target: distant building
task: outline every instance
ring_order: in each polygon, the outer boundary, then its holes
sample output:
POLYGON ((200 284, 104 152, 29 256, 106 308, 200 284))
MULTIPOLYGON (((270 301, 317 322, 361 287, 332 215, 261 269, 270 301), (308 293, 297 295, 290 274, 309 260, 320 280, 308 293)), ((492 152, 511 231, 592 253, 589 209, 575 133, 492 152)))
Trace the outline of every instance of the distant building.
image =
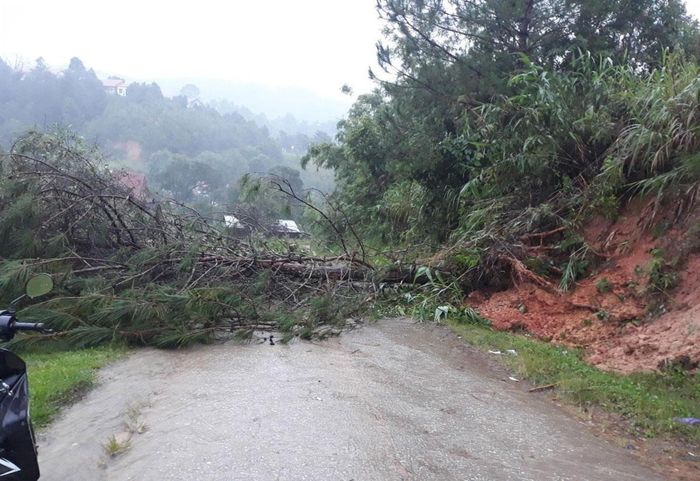
POLYGON ((102 80, 102 84, 105 92, 109 94, 122 96, 126 96, 127 92, 127 85, 124 79, 116 77, 109 77, 108 79, 102 80))
POLYGON ((294 220, 285 220, 281 219, 273 226, 273 230, 275 234, 283 236, 292 237, 301 237, 306 235, 306 233, 302 231, 294 220))

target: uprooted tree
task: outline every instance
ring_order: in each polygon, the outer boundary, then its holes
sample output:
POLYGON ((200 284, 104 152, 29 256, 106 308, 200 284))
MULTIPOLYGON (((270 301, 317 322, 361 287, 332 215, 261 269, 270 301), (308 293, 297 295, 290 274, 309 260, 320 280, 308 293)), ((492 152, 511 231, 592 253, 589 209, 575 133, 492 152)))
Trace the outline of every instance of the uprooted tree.
MULTIPOLYGON (((19 305, 21 319, 47 323, 58 332, 52 338, 65 340, 74 345, 87 346, 118 340, 139 344, 174 346, 211 339, 228 332, 246 336, 257 329, 274 329, 309 337, 320 324, 338 324, 358 309, 357 299, 371 284, 373 270, 364 257, 359 239, 347 242, 337 228, 339 249, 325 257, 278 239, 233 236, 219 220, 206 218, 190 208, 172 200, 143 200, 120 181, 120 173, 109 170, 97 151, 86 148, 80 139, 67 132, 52 134, 32 132, 21 138, 3 158, 0 191, 0 295, 5 305, 20 295, 29 276, 46 271, 56 279, 57 288, 50 298, 28 305, 19 305)), ((282 179, 267 179, 266 186, 292 198, 331 223, 330 218, 282 179)))

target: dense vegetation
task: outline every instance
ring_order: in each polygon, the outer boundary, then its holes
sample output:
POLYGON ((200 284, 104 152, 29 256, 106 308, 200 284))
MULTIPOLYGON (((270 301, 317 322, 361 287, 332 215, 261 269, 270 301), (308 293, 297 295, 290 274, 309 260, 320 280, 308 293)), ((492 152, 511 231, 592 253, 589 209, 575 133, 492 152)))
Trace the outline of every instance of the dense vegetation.
MULTIPOLYGON (((79 59, 73 58, 65 70, 54 74, 40 58, 31 70, 14 69, 0 59, 0 145, 8 149, 16 138, 30 128, 50 130, 56 126, 67 127, 81 134, 88 142, 98 144, 117 165, 147 174, 152 190, 162 190, 181 201, 190 202, 199 194, 202 206, 212 201, 224 204, 236 201, 239 194, 239 180, 247 173, 266 173, 275 168, 298 169, 298 155, 304 152, 313 136, 297 132, 275 132, 275 139, 266 128, 232 110, 222 114, 219 110, 198 103, 192 104, 185 94, 196 88, 184 89, 182 95, 171 98, 165 97, 157 84, 131 83, 124 97, 107 93, 94 71, 87 69, 79 59)), ((316 182, 312 175, 305 175, 305 180, 316 186, 330 187, 328 182, 316 182)), ((292 122, 288 128, 303 127, 292 122)))
MULTIPOLYGON (((0 61, 0 140, 10 152, 3 155, 0 188, 0 300, 6 303, 19 296, 23 285, 34 272, 50 272, 58 285, 50 297, 18 305, 23 319, 46 322, 60 332, 50 337, 25 336, 19 343, 48 339, 80 348, 116 343, 173 347, 266 328, 310 339, 323 326, 337 326, 388 290, 388 313, 442 319, 463 303, 465 291, 484 286, 506 287, 516 276, 565 291, 597 258, 580 235, 580 227, 595 213, 614 218, 627 198, 655 194, 655 208, 671 202, 680 218, 700 196, 700 31, 679 0, 378 0, 378 11, 386 22, 385 37, 377 49, 382 73, 369 72, 377 81, 376 91, 360 97, 341 123, 334 142, 291 119, 256 119, 275 131, 276 138, 250 120, 251 114, 232 104, 188 108, 187 97, 164 98, 157 85, 132 84, 125 98, 105 94, 100 81, 75 58, 61 75, 52 74, 41 61, 29 72, 16 71, 0 61), (283 214, 313 222, 332 244, 327 251, 314 242, 286 242, 270 236, 242 236, 209 213, 234 203, 243 211, 253 206, 270 219, 283 214), (139 146, 128 167, 147 172, 152 183, 178 200, 136 199, 97 151, 65 130, 16 136, 29 126, 68 125, 113 155, 125 157, 131 141, 139 146), (332 196, 309 196, 295 162, 309 148, 301 163, 334 170, 337 188, 332 196), (376 289, 382 281, 424 283, 422 290, 376 289), (255 181, 243 175, 259 171, 271 177, 255 181), (407 257, 413 264, 408 272, 401 266, 407 257)), ((557 384, 579 402, 606 406, 634 419, 647 432, 680 432, 668 419, 675 414, 691 415, 697 400, 697 379, 683 374, 629 378, 603 374, 556 347, 482 330, 488 321, 468 307, 451 318, 461 333, 488 347, 519 349, 516 368, 536 382, 557 384)), ((664 259, 656 255, 648 276, 664 290, 672 284, 664 259)))
MULTIPOLYGON (((347 252, 327 259, 320 256, 321 252, 261 232, 242 234, 219 219, 207 217, 187 205, 168 199, 143 199, 133 195, 130 188, 120 181, 120 173, 109 168, 97 150, 86 147, 81 138, 69 133, 33 133, 19 138, 11 153, 2 156, 2 177, 0 181, 0 302, 7 306, 15 298, 19 318, 44 322, 59 332, 52 336, 28 336, 27 341, 60 341, 76 347, 88 347, 112 342, 169 346, 205 341, 227 334, 250 335, 253 330, 270 329, 310 337, 318 326, 342 323, 344 316, 358 309, 350 283, 340 282, 342 274, 360 263, 347 252), (20 297, 28 279, 36 272, 50 273, 57 285, 51 295, 37 301, 20 297), (354 300, 343 310, 344 298, 354 300)), ((267 199, 293 198, 301 180, 291 181, 280 175, 256 182, 260 194, 267 199)))
POLYGON ((531 275, 525 264, 536 264, 541 274, 563 273, 563 287, 581 272, 577 262, 589 253, 574 229, 591 213, 615 215, 622 199, 640 192, 681 193, 689 198, 696 196, 700 176, 698 118, 700 80, 694 55, 698 52, 698 25, 686 15, 681 0, 599 1, 563 0, 535 1, 379 0, 378 11, 387 22, 386 37, 378 48, 379 61, 385 72, 376 76, 378 86, 372 94, 361 96, 340 126, 336 142, 313 145, 303 162, 335 169, 338 186, 334 200, 344 207, 351 224, 377 245, 400 244, 423 246, 423 255, 446 245, 442 266, 461 274, 467 286, 508 282, 511 273, 531 275), (552 248, 533 260, 527 235, 556 231, 552 248))
MULTIPOLYGON (((2 168, 11 175, 2 184, 2 255, 6 258, 0 273, 10 299, 11 285, 41 266, 51 266, 72 276, 86 257, 94 259, 88 268, 111 273, 89 285, 77 280, 76 293, 90 297, 95 290, 127 294, 135 310, 143 294, 130 277, 145 286, 154 279, 167 284, 168 300, 188 303, 201 274, 212 278, 202 282, 211 287, 233 275, 245 278, 252 297, 270 294, 271 281, 259 292, 249 277, 264 271, 261 260, 277 266, 276 257, 293 247, 236 242, 214 222, 187 209, 235 203, 262 211, 270 218, 283 214, 320 222, 346 259, 367 263, 368 247, 410 246, 423 256, 439 252, 428 262, 459 279, 462 289, 508 284, 514 275, 541 282, 548 276, 557 277, 563 290, 584 272, 592 254, 576 230, 594 212, 614 216, 625 197, 652 192, 688 207, 698 195, 699 70, 695 61, 700 35, 679 1, 592 2, 572 0, 528 1, 380 0, 378 10, 386 21, 386 38, 377 49, 384 73, 373 93, 360 97, 338 129, 337 141, 313 144, 302 162, 334 170, 339 189, 316 211, 304 191, 303 179, 268 134, 235 112, 222 114, 209 107, 188 108, 186 97, 164 98, 157 85, 130 85, 126 97, 106 95, 96 75, 75 58, 61 75, 53 75, 42 62, 25 74, 0 64, 0 102, 4 108, 0 132, 8 140, 12 129, 39 122, 67 124, 110 149, 132 140, 142 148, 150 180, 173 194, 180 203, 147 203, 129 196, 129 190, 101 162, 99 154, 68 133, 27 135, 14 145, 2 168), (248 171, 266 172, 282 182, 270 191, 257 182, 237 182, 248 171)), ((178 313, 187 329, 200 329, 185 317, 202 315, 210 321, 221 314, 218 305, 212 311, 178 313)), ((144 311, 131 319, 177 318, 172 311, 144 311)), ((261 316, 243 299, 234 296, 238 306, 258 322, 261 316)), ((95 316, 99 302, 72 320, 95 316)), ((431 270, 422 270, 423 281, 432 276, 431 270)), ((389 259, 378 257, 375 267, 389 259)))

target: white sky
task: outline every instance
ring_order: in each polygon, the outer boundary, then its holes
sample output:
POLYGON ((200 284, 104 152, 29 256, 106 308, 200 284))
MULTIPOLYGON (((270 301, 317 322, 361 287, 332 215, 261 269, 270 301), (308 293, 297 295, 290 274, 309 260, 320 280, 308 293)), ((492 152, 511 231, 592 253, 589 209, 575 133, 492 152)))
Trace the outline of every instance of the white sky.
POLYGON ((688 12, 692 14, 696 19, 700 19, 700 0, 686 0, 686 4, 688 12))
MULTIPOLYGON (((371 83, 367 78, 367 68, 375 63, 375 42, 379 38, 381 26, 374 9, 374 0, 42 0, 0 0, 0 56, 11 62, 22 59, 27 63, 42 55, 51 66, 66 66, 70 57, 77 56, 88 66, 100 72, 121 75, 144 81, 160 78, 208 78, 278 87, 285 86, 305 87, 321 95, 337 96, 341 85, 346 82, 358 92, 370 91, 371 83)), ((700 19, 700 0, 687 0, 688 10, 700 19)))
POLYGON ((374 8, 375 0, 108 0, 0 0, 0 56, 13 64, 18 58, 31 65, 41 55, 52 66, 65 66, 71 57, 77 56, 89 67, 101 72, 117 74, 140 80, 159 78, 194 77, 278 86, 305 87, 319 94, 336 96, 344 82, 360 92, 371 90, 371 83, 367 78, 367 68, 375 63, 375 42, 379 39, 381 27, 374 8))

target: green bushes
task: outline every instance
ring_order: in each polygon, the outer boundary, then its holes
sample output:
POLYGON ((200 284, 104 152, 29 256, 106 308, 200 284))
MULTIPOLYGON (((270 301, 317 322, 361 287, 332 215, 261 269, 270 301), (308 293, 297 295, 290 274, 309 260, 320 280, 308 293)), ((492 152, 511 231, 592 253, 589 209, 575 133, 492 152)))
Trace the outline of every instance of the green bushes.
POLYGON ((629 118, 625 127, 616 141, 613 150, 615 156, 623 166, 629 178, 640 177, 653 177, 680 167, 688 169, 688 173, 697 173, 697 150, 700 145, 700 135, 697 128, 700 121, 700 98, 697 94, 700 90, 700 70, 696 64, 684 60, 677 55, 668 55, 660 68, 656 69, 646 76, 639 78, 629 77, 622 87, 626 90, 621 93, 629 110, 629 118))
POLYGON ((513 77, 511 84, 519 92, 472 111, 465 132, 488 163, 462 190, 465 218, 471 217, 470 205, 481 205, 485 197, 500 198, 518 193, 505 208, 531 208, 546 202, 570 218, 585 200, 613 216, 618 204, 617 200, 629 185, 636 194, 645 194, 667 187, 697 188, 700 170, 698 128, 700 124, 698 66, 675 55, 667 55, 662 66, 646 75, 638 75, 632 67, 612 65, 609 60, 599 61, 584 53, 573 64, 569 72, 553 71, 532 65, 526 72, 513 77))
POLYGON ((622 204, 633 195, 659 194, 687 209, 699 195, 700 177, 700 92, 699 67, 678 53, 664 55, 657 68, 646 71, 630 64, 616 64, 608 58, 581 51, 563 68, 539 65, 523 57, 521 68, 511 76, 508 90, 476 106, 459 105, 453 112, 456 118, 432 150, 423 124, 406 116, 420 107, 405 97, 373 97, 360 100, 341 127, 340 144, 313 149, 308 159, 335 168, 340 182, 336 198, 356 212, 352 219, 357 229, 380 243, 427 244, 430 249, 447 244, 447 262, 457 275, 476 269, 480 273, 466 276, 468 289, 507 278, 517 260, 539 275, 558 277, 561 290, 566 290, 596 263, 596 255, 576 233, 590 216, 597 213, 614 220, 622 204), (435 176, 443 176, 443 183, 432 183, 435 176), (547 247, 531 255, 536 245, 547 247))
POLYGON ((678 274, 673 268, 672 264, 665 259, 663 250, 659 249, 652 249, 652 259, 649 264, 648 268, 649 276, 649 286, 654 289, 662 293, 674 288, 678 282, 678 274))

